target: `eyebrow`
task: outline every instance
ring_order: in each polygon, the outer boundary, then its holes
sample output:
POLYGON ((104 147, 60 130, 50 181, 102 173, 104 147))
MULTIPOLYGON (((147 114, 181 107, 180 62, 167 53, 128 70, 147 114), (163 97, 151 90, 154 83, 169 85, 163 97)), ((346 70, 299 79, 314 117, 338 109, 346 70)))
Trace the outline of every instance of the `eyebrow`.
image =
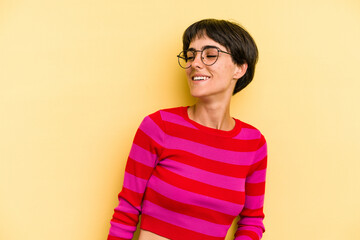
MULTIPOLYGON (((217 46, 211 45, 207 45, 203 46, 201 50, 205 49, 206 48, 212 47, 215 48, 219 48, 217 46)), ((199 51, 194 48, 189 48, 186 50, 191 51, 199 51)))

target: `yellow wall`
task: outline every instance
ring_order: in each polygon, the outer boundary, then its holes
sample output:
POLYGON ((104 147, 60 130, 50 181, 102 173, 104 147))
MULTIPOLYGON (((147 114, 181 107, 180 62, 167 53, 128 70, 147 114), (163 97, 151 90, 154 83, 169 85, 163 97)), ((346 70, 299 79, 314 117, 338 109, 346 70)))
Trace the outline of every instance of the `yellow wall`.
POLYGON ((266 229, 263 240, 349 240, 360 239, 360 167, 359 154, 360 120, 359 103, 360 73, 360 2, 356 0, 283 0, 261 1, 224 0, 190 1, 150 1, 22 0, 1 0, 0 5, 0 239, 9 240, 69 240, 105 239, 118 192, 121 188, 125 163, 136 128, 144 116, 160 108, 192 104, 193 100, 189 97, 183 72, 177 65, 176 56, 181 48, 182 31, 194 21, 210 17, 236 20, 244 25, 256 40, 260 51, 260 57, 254 82, 233 99, 232 115, 260 128, 268 140, 269 156, 266 202, 266 229))

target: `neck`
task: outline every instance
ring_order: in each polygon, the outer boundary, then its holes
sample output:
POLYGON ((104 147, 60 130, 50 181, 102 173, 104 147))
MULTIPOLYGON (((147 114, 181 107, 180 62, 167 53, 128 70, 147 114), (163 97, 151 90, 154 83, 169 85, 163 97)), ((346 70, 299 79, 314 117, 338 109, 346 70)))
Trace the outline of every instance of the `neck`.
POLYGON ((230 100, 227 104, 216 102, 206 102, 198 100, 193 106, 189 107, 188 112, 189 118, 194 121, 204 126, 216 129, 222 130, 229 131, 233 129, 235 125, 235 120, 231 117, 230 112, 230 100))

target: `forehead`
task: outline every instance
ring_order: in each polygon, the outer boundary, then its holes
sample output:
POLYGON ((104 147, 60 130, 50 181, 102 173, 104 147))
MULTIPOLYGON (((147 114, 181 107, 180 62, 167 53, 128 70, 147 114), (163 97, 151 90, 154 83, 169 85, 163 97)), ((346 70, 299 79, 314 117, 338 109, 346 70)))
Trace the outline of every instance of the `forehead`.
POLYGON ((222 50, 226 50, 226 48, 224 46, 210 38, 206 35, 201 35, 203 36, 196 36, 190 43, 189 48, 197 49, 198 50, 202 49, 206 46, 215 46, 221 49, 222 50))

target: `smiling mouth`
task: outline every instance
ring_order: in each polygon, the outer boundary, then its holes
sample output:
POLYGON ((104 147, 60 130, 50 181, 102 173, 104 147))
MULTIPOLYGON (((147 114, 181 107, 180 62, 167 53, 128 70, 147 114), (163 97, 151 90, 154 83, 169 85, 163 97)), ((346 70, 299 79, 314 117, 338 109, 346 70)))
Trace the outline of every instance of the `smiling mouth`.
POLYGON ((194 81, 203 81, 208 79, 211 77, 203 76, 196 76, 191 79, 194 81))

